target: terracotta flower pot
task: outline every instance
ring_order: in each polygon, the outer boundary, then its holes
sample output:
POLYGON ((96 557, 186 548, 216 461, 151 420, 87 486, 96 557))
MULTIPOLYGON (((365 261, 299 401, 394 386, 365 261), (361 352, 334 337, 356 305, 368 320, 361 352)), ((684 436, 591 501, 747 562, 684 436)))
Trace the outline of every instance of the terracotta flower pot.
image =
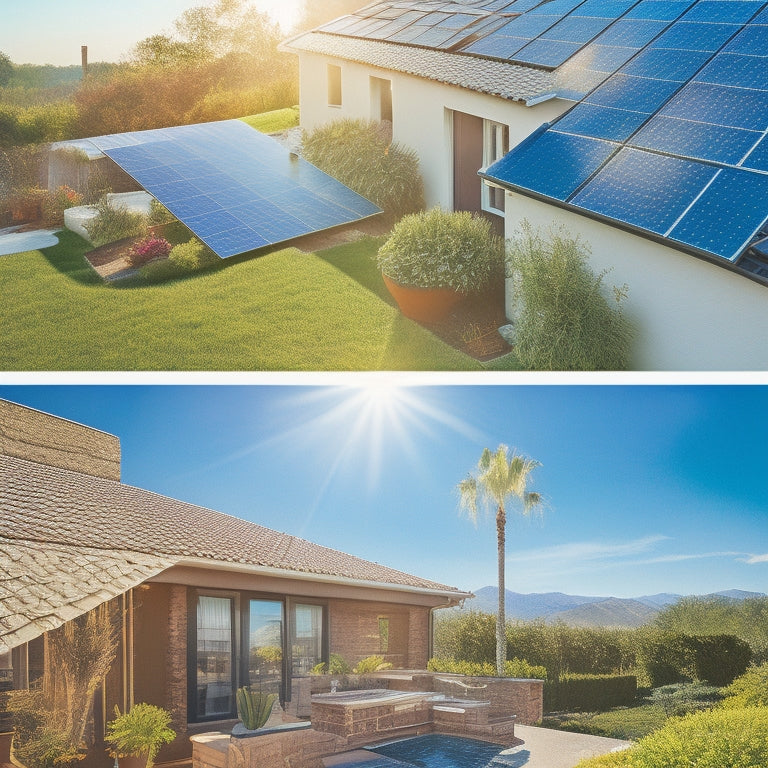
POLYGON ((467 295, 452 288, 426 288, 401 285, 385 275, 382 275, 387 288, 397 303, 403 315, 419 322, 428 323, 435 323, 441 321, 449 314, 451 310, 464 300, 467 295))

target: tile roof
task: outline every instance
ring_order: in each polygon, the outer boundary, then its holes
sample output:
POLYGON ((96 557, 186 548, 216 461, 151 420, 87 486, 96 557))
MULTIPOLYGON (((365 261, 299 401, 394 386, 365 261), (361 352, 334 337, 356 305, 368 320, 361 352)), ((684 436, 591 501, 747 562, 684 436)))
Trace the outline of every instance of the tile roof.
POLYGON ((416 592, 440 592, 465 597, 461 591, 215 511, 170 498, 111 480, 0 455, 0 632, 24 633, 22 614, 39 623, 109 592, 110 579, 115 575, 115 595, 176 563, 200 559, 215 564, 237 565, 381 584, 416 592), (14 578, 26 573, 20 589, 3 586, 3 568, 14 578), (54 578, 61 567, 61 585, 54 578), (27 601, 24 611, 19 600, 27 601), (72 552, 79 556, 68 561, 72 552))
POLYGON ((553 95, 554 82, 552 73, 543 70, 472 56, 462 55, 434 49, 424 48, 368 39, 347 37, 315 31, 300 35, 282 44, 288 50, 316 53, 362 63, 484 93, 514 101, 531 102, 553 95))
POLYGON ((176 559, 127 551, 39 542, 0 537, 0 653, 49 631, 115 597, 173 565, 176 559))

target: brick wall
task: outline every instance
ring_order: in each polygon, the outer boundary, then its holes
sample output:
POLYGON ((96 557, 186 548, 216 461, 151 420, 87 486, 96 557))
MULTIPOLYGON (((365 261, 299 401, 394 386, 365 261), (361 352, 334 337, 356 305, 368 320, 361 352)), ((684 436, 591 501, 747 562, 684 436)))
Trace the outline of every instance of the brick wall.
POLYGON ((382 603, 338 599, 329 601, 329 652, 339 654, 352 666, 362 659, 372 655, 381 655, 396 668, 424 668, 427 662, 429 625, 429 609, 425 607, 413 607, 382 603), (380 630, 380 620, 388 620, 388 641, 384 644, 380 630))
POLYGON ((79 424, 4 400, 0 400, 0 453, 25 460, 113 480, 120 480, 120 443, 117 437, 79 424))

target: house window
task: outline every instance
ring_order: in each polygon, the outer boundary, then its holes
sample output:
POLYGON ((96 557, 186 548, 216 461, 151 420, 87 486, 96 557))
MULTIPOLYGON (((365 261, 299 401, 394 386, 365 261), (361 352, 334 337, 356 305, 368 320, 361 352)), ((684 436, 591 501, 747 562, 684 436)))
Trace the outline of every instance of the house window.
MULTIPOLYGON (((483 166, 481 170, 485 170, 492 164, 506 155, 509 151, 509 130, 508 126, 489 120, 484 120, 483 151, 483 166)), ((505 210, 505 190, 493 185, 483 180, 481 203, 483 211, 503 215, 505 210)))
POLYGON ((217 597, 206 595, 199 595, 197 600, 196 615, 196 711, 198 719, 226 718, 233 714, 234 707, 235 666, 233 662, 234 652, 234 600, 230 597, 217 597))
POLYGON ((328 106, 338 107, 342 107, 342 90, 341 67, 336 65, 327 64, 328 106))
POLYGON ((317 604, 303 604, 295 603, 292 608, 291 647, 292 675, 305 675, 310 673, 313 668, 324 661, 327 655, 324 650, 325 645, 324 624, 324 606, 317 604))
POLYGON ((378 619, 379 643, 379 652, 385 654, 389 652, 389 643, 390 621, 388 617, 379 616, 378 619))
POLYGON ((392 84, 391 80, 377 77, 370 77, 371 91, 371 119, 375 121, 387 121, 391 123, 393 119, 392 98, 392 84))

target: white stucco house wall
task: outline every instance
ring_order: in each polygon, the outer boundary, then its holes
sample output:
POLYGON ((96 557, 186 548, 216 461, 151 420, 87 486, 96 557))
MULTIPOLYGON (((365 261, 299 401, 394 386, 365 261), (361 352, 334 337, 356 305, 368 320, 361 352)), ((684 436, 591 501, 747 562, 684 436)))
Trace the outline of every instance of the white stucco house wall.
MULTIPOLYGON (((418 152, 428 206, 439 205, 446 209, 485 211, 509 239, 518 232, 523 219, 543 228, 559 224, 589 245, 594 271, 610 270, 604 283, 629 286, 624 307, 639 329, 632 362, 637 370, 768 370, 768 345, 759 329, 768 327, 768 279, 757 273, 694 255, 660 238, 651 239, 516 190, 497 188, 477 175, 542 126, 558 118, 578 102, 566 60, 562 66, 547 68, 475 53, 471 47, 433 48, 400 31, 385 41, 376 25, 363 23, 374 14, 395 21, 407 32, 407 20, 430 9, 447 15, 488 11, 511 19, 538 4, 533 0, 501 7, 498 2, 379 2, 356 14, 286 41, 283 46, 299 56, 301 124, 307 130, 343 117, 392 121, 393 139, 418 152)), ((565 15, 579 3, 550 0, 548 13, 565 15)), ((595 84, 611 74, 603 71, 593 78, 595 84)), ((623 13, 638 1, 628 0, 621 5, 623 13)), ((690 0, 690 4, 706 5, 707 0, 690 0)))

